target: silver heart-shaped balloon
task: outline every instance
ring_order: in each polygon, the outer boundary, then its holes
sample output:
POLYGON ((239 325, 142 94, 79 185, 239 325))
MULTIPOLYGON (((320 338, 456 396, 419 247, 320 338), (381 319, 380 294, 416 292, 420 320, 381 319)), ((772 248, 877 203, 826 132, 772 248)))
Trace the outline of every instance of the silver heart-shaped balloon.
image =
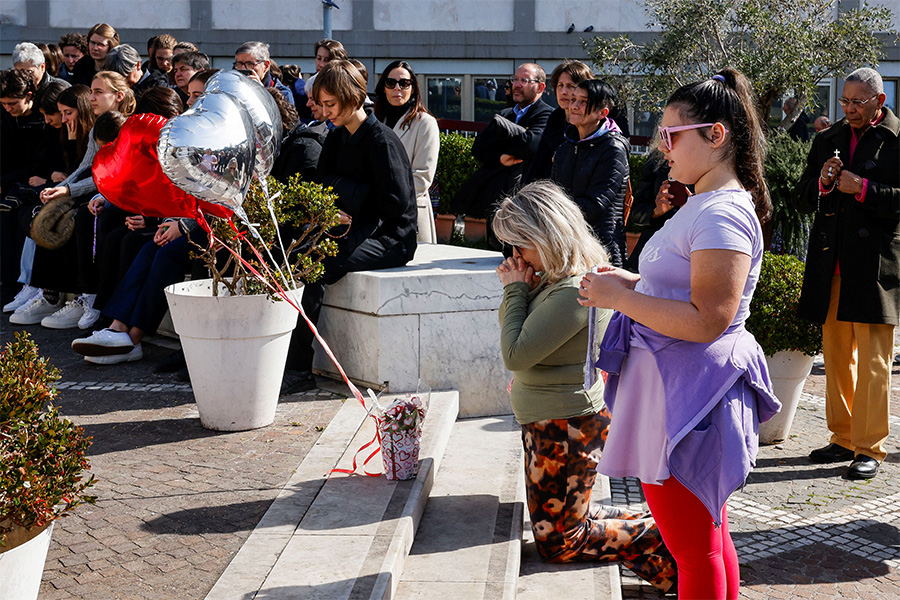
POLYGON ((204 87, 206 93, 217 91, 231 94, 249 113, 257 146, 255 172, 262 182, 270 172, 280 149, 282 134, 282 121, 276 102, 262 84, 237 71, 222 70, 211 77, 204 87))
POLYGON ((235 211, 241 207, 254 173, 256 150, 252 124, 249 117, 232 95, 220 92, 208 92, 198 99, 191 109, 172 119, 162 128, 157 146, 159 159, 163 172, 177 186, 191 195, 235 211))

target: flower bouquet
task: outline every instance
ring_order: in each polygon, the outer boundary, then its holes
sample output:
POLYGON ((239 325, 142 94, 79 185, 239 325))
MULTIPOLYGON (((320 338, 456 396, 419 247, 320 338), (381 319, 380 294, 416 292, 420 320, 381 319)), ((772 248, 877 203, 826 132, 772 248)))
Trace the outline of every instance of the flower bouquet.
POLYGON ((418 460, 423 422, 427 411, 430 393, 430 388, 421 384, 416 394, 407 394, 404 398, 399 398, 385 408, 376 403, 375 410, 385 475, 388 480, 407 480, 416 477, 418 469, 418 460))

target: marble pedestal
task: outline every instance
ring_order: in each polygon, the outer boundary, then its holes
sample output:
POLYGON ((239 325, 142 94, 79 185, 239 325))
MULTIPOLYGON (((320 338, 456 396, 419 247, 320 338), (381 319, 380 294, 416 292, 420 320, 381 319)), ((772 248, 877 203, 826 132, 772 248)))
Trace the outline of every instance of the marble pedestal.
MULTIPOLYGON (((414 260, 402 268, 351 273, 335 284, 326 288, 319 324, 320 330, 351 380, 380 388, 387 384, 393 393, 414 391, 420 378, 435 390, 456 389, 459 393, 459 417, 469 417, 511 414, 507 385, 512 374, 503 367, 499 344, 500 336, 498 308, 502 299, 502 286, 494 270, 503 258, 499 253, 438 244, 419 244, 414 260)), ((314 367, 317 373, 339 378, 337 370, 317 343, 314 367)))

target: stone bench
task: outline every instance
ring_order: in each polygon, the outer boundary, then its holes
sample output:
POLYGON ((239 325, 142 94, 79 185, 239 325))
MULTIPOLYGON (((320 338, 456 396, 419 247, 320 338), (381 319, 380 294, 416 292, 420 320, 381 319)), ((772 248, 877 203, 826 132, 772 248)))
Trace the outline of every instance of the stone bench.
MULTIPOLYGON (((388 385, 392 392, 414 391, 419 378, 435 390, 454 389, 459 391, 460 418, 511 414, 507 385, 512 374, 504 368, 500 352, 500 332, 498 308, 502 299, 502 286, 494 271, 502 259, 500 253, 438 244, 419 244, 414 261, 401 268, 350 273, 333 286, 327 286, 319 322, 320 330, 351 379, 364 385, 380 389, 388 385)), ((317 343, 314 367, 317 373, 339 378, 337 370, 317 343)))

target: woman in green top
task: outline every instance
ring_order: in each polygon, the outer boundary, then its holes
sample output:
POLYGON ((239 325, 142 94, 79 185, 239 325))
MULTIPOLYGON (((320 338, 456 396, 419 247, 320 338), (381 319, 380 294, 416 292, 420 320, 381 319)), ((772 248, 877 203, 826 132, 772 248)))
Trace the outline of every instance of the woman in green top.
MULTIPOLYGON (((589 503, 596 474, 595 468, 607 434, 610 419, 603 402, 603 380, 584 390, 584 367, 588 344, 588 310, 577 302, 580 278, 594 266, 607 264, 607 253, 591 232, 578 206, 550 181, 539 181, 523 187, 517 194, 502 201, 492 221, 497 238, 513 247, 513 254, 495 270, 504 286, 504 298, 500 308, 501 346, 505 366, 515 374, 510 391, 513 411, 522 428, 527 496, 536 546, 542 557, 550 562, 595 561, 619 561, 662 591, 675 590, 675 565, 649 513, 636 514, 589 503)), ((610 317, 609 310, 598 314, 601 335, 610 317)))

